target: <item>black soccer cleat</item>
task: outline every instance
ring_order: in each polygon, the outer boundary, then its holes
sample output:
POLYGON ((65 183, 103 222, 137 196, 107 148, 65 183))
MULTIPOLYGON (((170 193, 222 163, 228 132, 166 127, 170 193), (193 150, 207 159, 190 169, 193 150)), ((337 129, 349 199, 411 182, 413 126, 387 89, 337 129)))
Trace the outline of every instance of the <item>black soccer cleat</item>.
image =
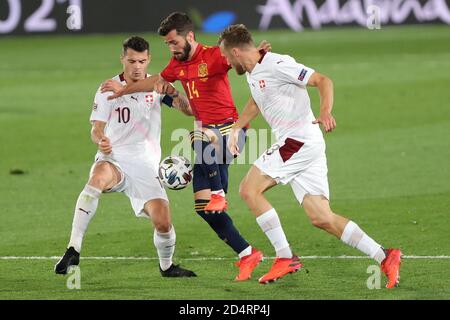
POLYGON ((54 270, 56 274, 67 274, 67 272, 70 266, 79 264, 79 258, 80 254, 72 247, 71 247, 66 250, 66 251, 63 257, 59 260, 57 264, 55 265, 54 270))
POLYGON ((172 264, 168 269, 164 271, 159 267, 161 275, 164 277, 196 277, 197 275, 192 271, 182 268, 178 265, 176 265, 172 264))

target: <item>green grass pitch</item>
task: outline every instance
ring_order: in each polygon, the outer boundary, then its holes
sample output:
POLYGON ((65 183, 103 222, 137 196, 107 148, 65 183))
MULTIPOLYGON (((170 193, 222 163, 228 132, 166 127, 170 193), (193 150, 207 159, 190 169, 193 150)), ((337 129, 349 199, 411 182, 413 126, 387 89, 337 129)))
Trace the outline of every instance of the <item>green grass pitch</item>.
MULTIPOLYGON (((190 279, 164 279, 160 277, 156 260, 81 260, 81 290, 69 290, 66 286, 67 277, 54 275, 53 268, 56 259, 8 259, 4 257, 59 256, 64 252, 70 233, 74 204, 84 184, 96 149, 89 139, 89 117, 95 90, 102 81, 120 72, 119 54, 125 34, 63 37, 7 37, 0 40, 0 299, 450 299, 450 259, 404 259, 401 274, 401 286, 392 290, 382 289, 370 291, 366 285, 368 267, 374 263, 368 259, 303 259, 305 269, 270 285, 259 285, 256 279, 270 268, 271 259, 266 260, 256 269, 253 280, 235 284, 234 254, 194 212, 191 188, 169 193, 177 240, 175 260, 196 271, 199 277, 190 279), (26 174, 17 175, 9 174, 12 169, 22 169, 26 174)), ((386 247, 400 247, 407 256, 450 256, 450 28, 441 26, 410 26, 406 27, 385 27, 376 31, 346 28, 296 33, 285 31, 255 33, 255 41, 270 40, 274 52, 290 54, 303 63, 331 77, 335 87, 334 115, 337 121, 337 129, 326 136, 332 209, 355 221, 371 236, 386 247)), ((152 229, 148 220, 135 218, 127 198, 121 194, 103 195, 97 213, 88 230, 81 257, 157 257, 152 241, 152 229)), ((288 186, 279 186, 269 192, 268 197, 278 212, 293 250, 300 256, 361 255, 326 233, 311 226, 288 186)), ((275 252, 238 194, 238 185, 250 164, 240 164, 230 167, 229 212, 243 235, 270 258, 275 252)), ((171 132, 177 128, 192 128, 192 120, 170 109, 163 109, 162 156, 168 155, 176 142, 171 141, 171 132)), ((145 34, 151 45, 153 57, 150 73, 159 72, 169 59, 169 51, 156 35, 145 34)), ((230 77, 237 107, 241 110, 249 95, 244 76, 239 78, 231 70, 230 77)), ((206 44, 215 44, 217 36, 199 34, 197 39, 206 44)), ((309 89, 314 111, 318 112, 318 95, 316 89, 309 89)), ((258 118, 253 128, 268 128, 263 120, 258 118)))

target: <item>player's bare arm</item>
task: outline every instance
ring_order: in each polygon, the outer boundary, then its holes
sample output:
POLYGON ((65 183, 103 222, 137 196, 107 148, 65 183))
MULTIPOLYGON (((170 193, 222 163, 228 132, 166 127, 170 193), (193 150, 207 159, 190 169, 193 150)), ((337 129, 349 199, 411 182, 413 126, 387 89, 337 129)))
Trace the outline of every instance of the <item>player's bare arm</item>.
POLYGON ((168 95, 173 98, 172 106, 183 113, 188 116, 193 116, 193 112, 188 99, 187 96, 178 91, 173 85, 173 84, 167 81, 161 77, 156 82, 154 86, 154 90, 158 93, 164 95, 168 95))
POLYGON ((238 145, 238 141, 239 131, 252 121, 259 113, 260 111, 256 103, 251 96, 245 106, 243 111, 239 118, 235 123, 232 128, 229 136, 228 145, 230 152, 234 155, 239 155, 240 151, 238 145))
POLYGON ((331 132, 336 126, 336 122, 334 118, 331 114, 332 109, 333 105, 333 84, 330 78, 324 75, 317 72, 314 72, 311 76, 308 82, 308 86, 317 87, 319 92, 320 98, 320 113, 316 120, 313 121, 314 125, 318 123, 322 125, 326 132, 331 132))
POLYGON ((188 116, 192 116, 194 115, 188 99, 185 95, 176 90, 174 94, 172 95, 171 95, 173 99, 172 106, 183 113, 188 116))
POLYGON ((110 79, 104 82, 101 87, 101 93, 108 92, 113 92, 113 94, 107 98, 110 100, 120 97, 124 95, 133 93, 138 92, 149 92, 154 91, 155 84, 160 78, 159 74, 157 75, 153 75, 144 79, 134 82, 130 83, 125 86, 123 86, 118 82, 110 79))
POLYGON ((112 146, 111 146, 109 138, 104 135, 104 131, 106 124, 106 122, 98 121, 93 121, 91 132, 91 138, 93 142, 97 145, 98 145, 98 148, 102 153, 109 154, 112 152, 112 146))

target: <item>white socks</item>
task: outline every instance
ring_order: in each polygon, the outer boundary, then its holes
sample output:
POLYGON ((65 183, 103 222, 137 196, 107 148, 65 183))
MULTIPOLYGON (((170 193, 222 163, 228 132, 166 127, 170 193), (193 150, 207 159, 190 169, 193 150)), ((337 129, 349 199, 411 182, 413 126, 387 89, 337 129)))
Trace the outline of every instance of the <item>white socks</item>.
POLYGON ((253 247, 249 246, 247 248, 240 252, 238 256, 240 257, 238 258, 241 258, 245 256, 250 255, 252 252, 252 248, 253 247))
POLYGON ((379 263, 380 263, 384 260, 386 256, 382 247, 365 233, 359 226, 352 221, 349 221, 345 227, 342 235, 341 240, 345 243, 355 248, 368 255, 379 263))
MULTIPOLYGON (((80 254, 83 238, 88 226, 96 211, 98 205, 98 201, 102 191, 89 185, 86 185, 80 194, 77 201, 72 226, 72 231, 68 247, 73 247, 80 254)), ((168 233, 159 233, 155 228, 154 233, 154 242, 160 261, 160 266, 163 271, 167 270, 172 264, 172 259, 175 248, 176 235, 173 225, 168 233)))
POLYGON ((163 271, 167 270, 172 264, 172 259, 174 252, 175 248, 176 236, 174 227, 172 224, 170 231, 166 233, 160 233, 155 228, 154 233, 154 244, 157 250, 160 262, 160 266, 163 271))
POLYGON ((283 230, 278 216, 274 208, 264 213, 255 219, 263 231, 269 239, 276 251, 276 256, 280 258, 292 258, 292 252, 290 248, 283 230))
POLYGON ((220 195, 221 197, 225 197, 226 195, 223 189, 219 189, 221 190, 211 191, 211 195, 212 194, 220 195))
POLYGON ((80 194, 77 201, 75 209, 72 227, 71 237, 69 242, 68 247, 73 247, 80 254, 83 237, 86 231, 89 223, 95 214, 98 205, 98 201, 102 191, 96 188, 89 185, 86 185, 83 190, 80 194))

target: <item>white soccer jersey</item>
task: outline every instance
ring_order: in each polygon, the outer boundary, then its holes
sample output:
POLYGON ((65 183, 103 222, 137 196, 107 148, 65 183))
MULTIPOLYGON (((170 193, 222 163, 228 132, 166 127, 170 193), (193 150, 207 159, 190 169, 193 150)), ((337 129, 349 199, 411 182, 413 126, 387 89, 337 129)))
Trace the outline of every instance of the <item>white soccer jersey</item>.
POLYGON ((256 65, 251 73, 246 73, 247 79, 252 95, 260 110, 263 116, 268 123, 277 139, 278 140, 283 140, 289 137, 305 142, 323 142, 323 136, 318 124, 312 124, 315 118, 311 109, 309 96, 306 87, 308 81, 314 70, 296 62, 291 56, 267 52, 256 65))
MULTIPOLYGON (((119 98, 111 100, 106 99, 112 92, 102 93, 99 88, 95 96, 93 108, 89 121, 102 121, 107 123, 105 129, 105 134, 110 140, 112 147, 112 157, 118 159, 125 158, 136 158, 150 160, 155 167, 158 166, 161 155, 160 140, 161 128, 161 103, 163 96, 155 92, 135 93, 123 96, 119 98)), ((121 74, 112 79, 118 81, 126 85, 125 80, 121 74)))

